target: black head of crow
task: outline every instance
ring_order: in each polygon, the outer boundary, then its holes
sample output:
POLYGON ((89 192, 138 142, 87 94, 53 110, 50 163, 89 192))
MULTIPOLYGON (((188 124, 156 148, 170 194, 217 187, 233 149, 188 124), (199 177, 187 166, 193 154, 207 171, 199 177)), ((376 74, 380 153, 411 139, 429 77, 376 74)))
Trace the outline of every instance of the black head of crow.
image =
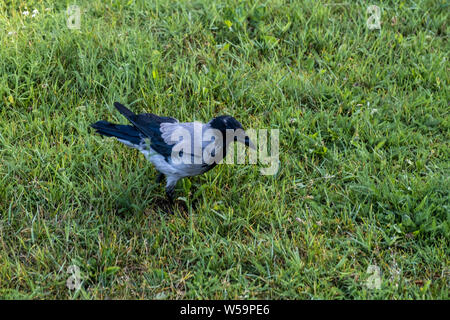
MULTIPOLYGON (((220 131, 223 138, 223 145, 227 144, 226 143, 226 139, 227 135, 231 130, 245 132, 240 122, 233 117, 228 115, 222 115, 224 116, 219 116, 211 120, 209 123, 212 128, 220 131)), ((246 134, 242 135, 234 135, 234 141, 244 143, 248 147, 255 148, 249 137, 246 134), (239 139, 243 136, 243 140, 239 139)), ((228 149, 224 148, 224 157, 228 149)))
POLYGON ((179 179, 204 173, 210 170, 225 157, 230 142, 237 141, 242 143, 251 148, 255 149, 255 147, 239 122, 231 116, 219 116, 204 124, 196 122, 181 123, 175 118, 158 116, 150 113, 135 114, 120 103, 115 101, 114 105, 118 111, 130 121, 131 125, 123 125, 115 124, 105 121, 99 121, 91 125, 99 134, 110 137, 114 137, 119 141, 130 147, 135 148, 145 155, 146 159, 151 162, 159 173, 157 182, 161 181, 162 177, 166 176, 166 193, 168 198, 172 203, 176 184, 179 179), (201 141, 191 141, 193 147, 183 148, 182 152, 185 158, 193 161, 176 161, 173 156, 178 142, 177 138, 179 133, 188 133, 193 140, 197 139, 201 141), (204 160, 204 151, 212 145, 212 154, 215 158, 214 162, 204 160), (202 133, 214 130, 221 133, 213 137, 208 141, 204 141, 202 133), (195 131, 201 129, 201 135, 196 135, 195 131), (228 139, 231 134, 232 140, 228 139))

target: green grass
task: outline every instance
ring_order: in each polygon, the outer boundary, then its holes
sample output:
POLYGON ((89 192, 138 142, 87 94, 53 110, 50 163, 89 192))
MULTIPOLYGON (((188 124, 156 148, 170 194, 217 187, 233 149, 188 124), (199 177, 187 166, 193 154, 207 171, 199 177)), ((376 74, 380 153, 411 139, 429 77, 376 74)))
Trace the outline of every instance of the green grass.
POLYGON ((80 31, 66 28, 66 7, 76 1, 6 0, 0 6, 0 298, 49 299, 159 298, 192 299, 202 298, 347 299, 448 299, 450 222, 449 191, 449 89, 448 0, 371 1, 381 8, 381 30, 367 30, 367 1, 240 1, 137 1, 131 0, 77 1, 82 10, 80 31), (262 176, 259 171, 262 165, 221 165, 204 175, 180 181, 176 190, 180 202, 171 216, 164 207, 164 187, 154 182, 156 172, 143 156, 111 139, 103 139, 91 131, 88 125, 100 119, 126 123, 111 104, 116 100, 128 105, 133 111, 169 115, 184 121, 206 121, 219 114, 232 114, 247 128, 280 129, 280 171, 274 176, 262 176), (71 264, 81 268, 82 289, 70 291, 66 285, 71 264), (372 274, 366 271, 371 264, 381 268, 381 289, 368 289, 366 282, 372 274), (40 12, 36 17, 30 17, 34 8, 40 12))

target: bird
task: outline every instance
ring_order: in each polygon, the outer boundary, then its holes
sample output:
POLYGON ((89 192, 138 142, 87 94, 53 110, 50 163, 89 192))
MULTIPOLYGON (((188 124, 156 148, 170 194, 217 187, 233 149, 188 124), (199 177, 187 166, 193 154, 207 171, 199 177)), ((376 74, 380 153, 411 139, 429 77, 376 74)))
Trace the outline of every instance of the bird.
POLYGON ((195 122, 188 122, 182 123, 173 117, 161 116, 150 113, 136 114, 120 103, 115 101, 114 106, 131 124, 130 125, 116 124, 102 120, 96 122, 90 125, 98 134, 108 137, 113 137, 128 147, 136 149, 142 153, 148 161, 152 163, 158 173, 156 182, 160 184, 165 176, 166 180, 165 192, 169 203, 173 204, 175 187, 178 181, 183 178, 200 175, 214 168, 220 160, 224 159, 231 142, 237 141, 252 149, 257 149, 246 133, 240 122, 230 115, 223 115, 215 117, 207 123, 195 122), (183 136, 183 143, 176 139, 183 136), (205 138, 205 133, 209 133, 209 139, 205 138), (185 138, 186 134, 190 140, 185 138), (205 158, 205 154, 210 156, 205 158))

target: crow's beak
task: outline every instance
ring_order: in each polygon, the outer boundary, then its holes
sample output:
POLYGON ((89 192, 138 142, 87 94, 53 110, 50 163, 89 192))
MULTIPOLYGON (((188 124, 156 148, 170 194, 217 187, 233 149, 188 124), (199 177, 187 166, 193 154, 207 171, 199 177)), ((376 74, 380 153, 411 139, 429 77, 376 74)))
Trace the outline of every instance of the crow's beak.
POLYGON ((245 136, 245 138, 244 142, 245 146, 250 147, 252 149, 256 150, 256 146, 253 143, 248 136, 245 136))
POLYGON ((246 146, 252 149, 256 150, 256 147, 250 139, 248 135, 242 130, 238 130, 240 131, 234 136, 234 141, 240 142, 242 143, 246 146))

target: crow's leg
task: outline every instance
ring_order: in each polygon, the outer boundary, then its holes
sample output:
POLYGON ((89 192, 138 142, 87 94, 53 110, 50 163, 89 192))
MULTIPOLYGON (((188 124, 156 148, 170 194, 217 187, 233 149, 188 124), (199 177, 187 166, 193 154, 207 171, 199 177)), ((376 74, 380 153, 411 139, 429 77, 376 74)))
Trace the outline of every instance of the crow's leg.
POLYGON ((178 177, 171 176, 167 176, 166 190, 166 195, 170 203, 173 204, 174 202, 174 192, 176 184, 179 179, 178 177))
POLYGON ((170 204, 173 204, 174 202, 174 187, 170 188, 166 188, 166 195, 168 200, 170 204))
POLYGON ((161 183, 164 177, 164 174, 162 173, 158 173, 156 180, 156 183, 159 184, 161 183))

